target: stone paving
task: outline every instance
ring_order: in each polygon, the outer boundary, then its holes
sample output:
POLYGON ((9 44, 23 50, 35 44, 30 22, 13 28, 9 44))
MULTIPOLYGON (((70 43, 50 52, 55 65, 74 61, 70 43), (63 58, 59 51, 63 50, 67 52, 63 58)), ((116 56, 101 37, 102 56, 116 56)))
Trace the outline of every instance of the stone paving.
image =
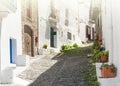
POLYGON ((75 56, 59 55, 60 54, 56 55, 47 56, 43 58, 33 62, 30 66, 31 67, 29 67, 18 76, 21 77, 21 78, 29 81, 34 81, 28 86, 85 86, 85 81, 83 76, 84 74, 84 70, 85 72, 87 68, 87 64, 88 66, 89 64, 86 59, 87 54, 89 54, 89 50, 88 49, 84 49, 82 54, 79 56, 75 56))

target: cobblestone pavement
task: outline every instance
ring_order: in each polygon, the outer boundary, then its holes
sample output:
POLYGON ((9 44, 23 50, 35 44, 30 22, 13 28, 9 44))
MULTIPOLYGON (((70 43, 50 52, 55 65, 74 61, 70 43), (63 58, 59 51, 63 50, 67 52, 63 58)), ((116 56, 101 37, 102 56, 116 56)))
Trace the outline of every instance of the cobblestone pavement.
POLYGON ((83 50, 82 51, 82 52, 80 56, 74 56, 70 55, 72 56, 64 55, 57 55, 53 57, 48 56, 36 61, 32 63, 30 67, 23 72, 23 73, 18 76, 27 80, 35 80, 28 86, 85 86, 85 81, 83 77, 84 70, 85 72, 87 68, 87 64, 88 66, 89 64, 86 59, 87 54, 89 54, 89 49, 85 49, 83 50))

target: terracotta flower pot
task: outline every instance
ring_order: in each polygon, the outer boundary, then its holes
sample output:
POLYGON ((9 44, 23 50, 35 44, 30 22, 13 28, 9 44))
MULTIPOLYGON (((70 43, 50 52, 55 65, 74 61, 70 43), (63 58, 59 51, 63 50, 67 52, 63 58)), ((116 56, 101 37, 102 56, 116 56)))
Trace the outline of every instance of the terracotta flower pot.
POLYGON ((104 78, 111 78, 116 76, 116 73, 112 70, 114 70, 114 67, 110 66, 106 67, 101 67, 101 76, 104 78))
POLYGON ((42 47, 46 49, 47 49, 47 46, 42 47))
POLYGON ((102 45, 102 42, 99 42, 99 46, 102 45))
POLYGON ((100 59, 101 62, 108 62, 108 57, 106 56, 101 56, 100 59))

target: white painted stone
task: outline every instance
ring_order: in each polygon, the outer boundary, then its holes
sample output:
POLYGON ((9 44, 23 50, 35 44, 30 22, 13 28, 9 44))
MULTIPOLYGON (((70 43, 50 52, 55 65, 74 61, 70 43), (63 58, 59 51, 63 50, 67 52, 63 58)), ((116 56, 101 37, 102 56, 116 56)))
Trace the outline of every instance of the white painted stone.
POLYGON ((39 49, 38 53, 39 51, 39 55, 43 55, 43 49, 39 49))
POLYGON ((52 20, 50 21, 54 20, 57 21, 57 25, 55 29, 54 27, 54 31, 57 33, 54 37, 54 47, 51 48, 55 48, 60 50, 62 45, 64 44, 69 45, 73 45, 71 44, 77 43, 78 45, 82 45, 81 40, 86 41, 85 32, 85 27, 86 23, 85 22, 88 21, 89 17, 89 5, 87 8, 85 5, 81 5, 81 3, 78 7, 78 3, 74 0, 69 1, 72 3, 66 3, 66 1, 62 0, 56 0, 54 1, 55 5, 55 7, 57 14, 57 19, 59 19, 59 21, 58 21, 54 19, 48 18, 51 16, 49 15, 51 11, 50 6, 50 0, 38 0, 38 13, 39 17, 38 15, 39 20, 38 18, 39 24, 39 49, 44 45, 42 44, 47 44, 49 48, 50 46, 50 26, 51 28, 49 21, 52 20), (67 7, 69 10, 69 24, 67 27, 65 24, 65 13, 67 7), (79 20, 80 19, 84 20, 83 21, 80 26, 80 30, 78 30, 78 16, 80 16, 79 20), (67 33, 69 32, 73 35, 71 35, 71 39, 70 41, 67 37, 67 33), (83 23, 84 22, 84 25, 83 23))
POLYGON ((18 56, 16 55, 21 55, 22 53, 22 32, 21 25, 22 27, 21 22, 21 4, 20 0, 17 0, 17 8, 15 12, 11 13, 9 13, 6 17, 2 18, 1 25, 0 30, 1 28, 0 35, 0 43, 1 41, 0 46, 1 44, 0 50, 1 48, 0 55, 0 71, 1 71, 10 65, 10 43, 9 39, 12 38, 16 39, 17 44, 16 46, 16 50, 17 48, 16 52, 14 52, 15 55, 18 56))
POLYGON ((8 67, 6 68, 1 71, 0 79, 0 83, 4 84, 2 83, 7 84, 8 82, 8 84, 13 82, 13 76, 14 78, 13 73, 13 68, 12 67, 8 67))
POLYGON ((101 77, 101 72, 100 68, 102 64, 103 63, 96 63, 96 73, 98 78, 101 77))
POLYGON ((21 55, 17 56, 16 62, 16 66, 24 66, 29 65, 29 56, 27 55, 21 55))

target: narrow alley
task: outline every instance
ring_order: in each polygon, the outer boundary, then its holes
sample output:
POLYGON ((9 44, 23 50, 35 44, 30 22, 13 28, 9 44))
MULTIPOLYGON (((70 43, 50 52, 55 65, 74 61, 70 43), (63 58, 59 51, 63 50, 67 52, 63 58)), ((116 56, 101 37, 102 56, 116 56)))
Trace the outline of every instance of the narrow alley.
POLYGON ((90 48, 78 48, 78 49, 66 51, 63 55, 63 53, 60 53, 56 55, 55 54, 50 56, 47 56, 32 63, 29 68, 22 72, 19 76, 20 77, 27 80, 33 80, 33 82, 28 86, 86 86, 85 83, 86 82, 84 78, 84 73, 87 69, 89 64, 90 64, 89 60, 86 59, 88 58, 86 58, 89 53, 90 55, 90 48), (35 73, 32 73, 33 72, 35 73), (39 77, 36 77, 37 76, 39 77))
POLYGON ((120 9, 119 11, 120 5, 120 0, 0 0, 0 86, 120 86, 120 37, 120 9))

